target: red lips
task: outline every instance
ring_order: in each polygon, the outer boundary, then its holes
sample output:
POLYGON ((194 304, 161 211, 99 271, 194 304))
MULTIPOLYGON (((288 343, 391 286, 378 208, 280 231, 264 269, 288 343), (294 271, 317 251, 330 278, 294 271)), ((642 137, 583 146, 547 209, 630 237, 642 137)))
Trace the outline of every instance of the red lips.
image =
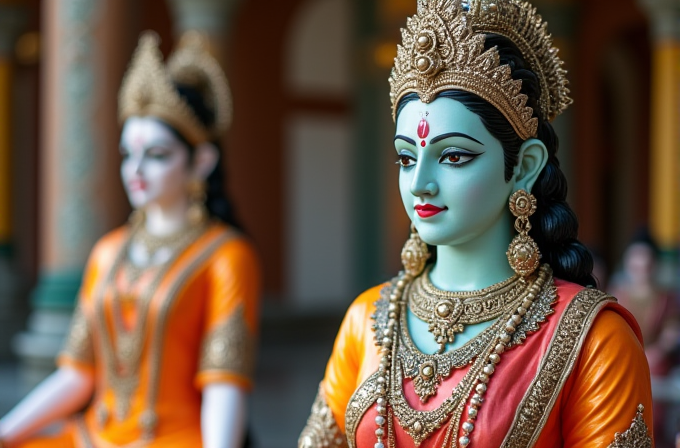
POLYGON ((446 210, 448 208, 442 208, 429 204, 422 205, 415 205, 415 209, 420 218, 428 218, 436 215, 446 210))
POLYGON ((137 179, 129 181, 128 186, 130 191, 144 191, 146 188, 146 182, 140 179, 137 179))

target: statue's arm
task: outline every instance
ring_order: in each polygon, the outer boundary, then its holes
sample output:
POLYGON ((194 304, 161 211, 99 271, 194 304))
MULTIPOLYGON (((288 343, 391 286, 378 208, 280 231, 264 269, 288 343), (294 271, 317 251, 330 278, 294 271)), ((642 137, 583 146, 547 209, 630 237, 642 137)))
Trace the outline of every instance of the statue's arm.
POLYGON ((76 369, 68 366, 62 366, 39 385, 5 416, 0 421, 0 439, 10 446, 29 437, 39 430, 49 424, 69 416, 85 406, 91 397, 94 389, 94 378, 92 374, 80 369, 76 369))

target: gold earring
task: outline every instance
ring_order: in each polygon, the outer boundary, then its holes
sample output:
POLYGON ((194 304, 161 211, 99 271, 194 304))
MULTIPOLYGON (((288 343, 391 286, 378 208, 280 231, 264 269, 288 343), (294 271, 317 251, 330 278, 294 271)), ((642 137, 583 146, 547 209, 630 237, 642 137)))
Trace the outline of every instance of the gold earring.
POLYGON ((206 197, 206 185, 205 181, 197 180, 192 180, 188 185, 188 191, 190 203, 188 211, 188 220, 193 225, 200 225, 207 221, 208 217, 208 211, 205 205, 206 197))
POLYGON ((529 217, 534 214, 537 208, 537 200, 533 195, 523 190, 519 190, 512 195, 509 200, 509 207, 511 212, 516 218, 514 226, 516 230, 519 234, 513 238, 506 253, 511 268, 520 276, 525 277, 531 274, 539 267, 541 255, 538 247, 536 243, 528 234, 531 229, 531 225, 529 221, 529 217))
POLYGON ((416 278, 423 270, 430 255, 427 244, 423 242, 418 233, 415 225, 411 224, 411 233, 402 250, 401 254, 401 258, 406 274, 416 278))

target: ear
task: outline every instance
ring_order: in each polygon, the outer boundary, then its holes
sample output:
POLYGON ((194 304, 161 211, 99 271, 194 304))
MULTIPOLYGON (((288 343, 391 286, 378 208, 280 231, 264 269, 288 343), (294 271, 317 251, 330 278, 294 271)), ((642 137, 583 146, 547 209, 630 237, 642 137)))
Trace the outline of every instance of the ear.
POLYGON ((518 158, 518 162, 514 169, 515 191, 523 189, 530 193, 538 177, 547 163, 548 159, 548 151, 545 145, 542 141, 535 138, 532 138, 525 141, 520 148, 518 158))
POLYGON ((214 171, 219 159, 219 152, 217 148, 214 144, 207 142, 199 144, 195 148, 195 152, 193 158, 192 173, 195 178, 204 180, 214 171))

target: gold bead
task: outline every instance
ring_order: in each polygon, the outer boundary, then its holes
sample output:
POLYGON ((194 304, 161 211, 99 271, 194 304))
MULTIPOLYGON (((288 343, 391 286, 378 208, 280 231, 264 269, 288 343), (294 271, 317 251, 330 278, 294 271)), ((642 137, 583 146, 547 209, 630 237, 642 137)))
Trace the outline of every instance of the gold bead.
POLYGON ((418 39, 418 44, 421 49, 425 49, 430 46, 431 42, 430 37, 426 35, 421 35, 418 39))
POLYGON ((427 58, 423 57, 419 58, 418 58, 417 62, 416 62, 418 70, 422 72, 427 71, 430 67, 430 62, 427 58))
POLYGON ((444 303, 437 305, 437 313, 439 316, 444 318, 449 316, 450 315, 452 311, 449 305, 444 303))

